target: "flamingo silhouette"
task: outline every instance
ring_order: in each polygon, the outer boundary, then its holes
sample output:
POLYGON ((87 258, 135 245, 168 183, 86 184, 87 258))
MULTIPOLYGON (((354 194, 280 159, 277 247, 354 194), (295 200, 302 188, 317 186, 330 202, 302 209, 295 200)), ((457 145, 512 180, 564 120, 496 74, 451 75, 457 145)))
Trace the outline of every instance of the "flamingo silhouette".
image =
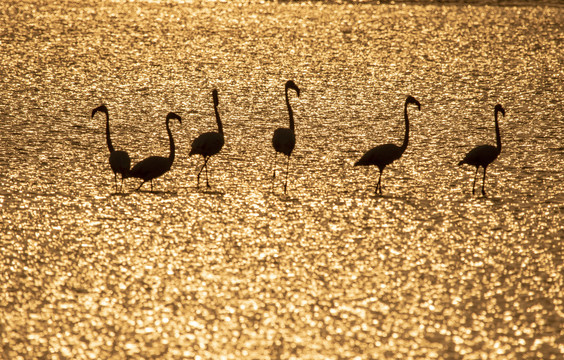
POLYGON ((105 113, 106 119, 106 140, 110 154, 109 158, 110 166, 114 174, 114 181, 116 189, 116 193, 118 191, 117 184, 117 174, 119 173, 121 176, 121 186, 123 186, 123 182, 124 178, 128 177, 129 172, 131 163, 130 157, 126 151, 116 151, 112 144, 110 132, 109 117, 108 110, 104 104, 92 110, 91 119, 97 112, 101 112, 105 113))
POLYGON ((169 157, 151 156, 142 160, 133 167, 129 173, 129 177, 132 177, 142 179, 143 181, 136 190, 140 189, 145 182, 150 181, 151 185, 151 192, 153 188, 152 180, 161 176, 170 170, 175 157, 175 146, 172 134, 170 129, 169 122, 172 119, 177 119, 181 124, 181 117, 171 111, 166 117, 166 129, 168 134, 170 145, 170 152, 169 157))
POLYGON ((464 164, 468 164, 476 167, 476 171, 473 183, 472 194, 475 194, 475 185, 479 167, 482 166, 484 170, 482 186, 482 195, 485 195, 485 188, 486 170, 489 164, 490 164, 497 158, 501 151, 502 146, 498 121, 498 112, 501 112, 505 117, 505 111, 501 104, 497 104, 494 109, 495 128, 496 138, 496 146, 488 145, 481 145, 477 146, 467 153, 463 160, 458 163, 459 167, 464 164))
POLYGON ((409 136, 409 123, 407 110, 408 104, 412 104, 417 105, 419 111, 420 109, 420 104, 413 96, 408 96, 405 102, 404 108, 405 126, 405 133, 402 145, 398 147, 397 145, 389 143, 377 146, 366 152, 353 166, 363 166, 376 165, 379 170, 379 179, 376 188, 376 192, 382 194, 381 181, 382 173, 385 167, 401 157, 408 146, 409 136))
MULTIPOLYGON (((293 112, 288 97, 288 89, 292 89, 296 91, 298 98, 300 95, 300 90, 293 80, 288 80, 285 85, 285 96, 289 117, 289 128, 277 128, 274 132, 272 140, 272 144, 275 150, 274 166, 275 166, 277 153, 279 152, 287 156, 286 177, 284 185, 284 194, 287 190, 287 185, 290 156, 295 146, 294 119, 293 112)), ((276 171, 274 168, 273 177, 273 181, 276 175, 276 171)))
POLYGON ((218 130, 217 132, 207 132, 200 135, 193 141, 191 150, 189 156, 196 154, 202 155, 204 159, 204 163, 197 175, 197 185, 199 188, 199 182, 201 173, 204 168, 206 169, 206 184, 209 189, 210 187, 208 177, 207 163, 210 157, 220 152, 224 144, 224 136, 222 124, 218 109, 218 92, 215 88, 212 92, 214 108, 218 130))

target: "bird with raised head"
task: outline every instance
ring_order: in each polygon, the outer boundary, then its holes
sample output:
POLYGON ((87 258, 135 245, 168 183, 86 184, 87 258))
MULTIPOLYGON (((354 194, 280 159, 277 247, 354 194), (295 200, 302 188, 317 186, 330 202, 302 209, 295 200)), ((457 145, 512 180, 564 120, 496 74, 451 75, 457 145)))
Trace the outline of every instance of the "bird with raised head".
MULTIPOLYGON (((274 166, 275 166, 277 153, 281 153, 287 156, 286 175, 284 186, 284 193, 287 193, 287 186, 290 156, 295 146, 296 139, 295 138, 293 111, 288 98, 288 90, 291 89, 295 91, 298 97, 300 96, 300 89, 291 79, 285 83, 285 98, 289 116, 289 128, 277 128, 274 132, 272 140, 272 144, 275 150, 274 166)), ((276 175, 276 170, 273 171, 273 181, 276 175)))
POLYGON ((130 157, 126 151, 116 151, 112 144, 110 130, 108 108, 104 105, 102 105, 92 110, 91 117, 92 119, 97 112, 105 113, 106 120, 106 140, 108 148, 110 152, 109 159, 110 166, 114 174, 114 181, 116 189, 116 193, 118 191, 117 182, 117 174, 121 174, 121 184, 120 189, 123 185, 123 180, 127 177, 130 169, 131 163, 130 157))
POLYGON ((488 165, 492 163, 497 158, 500 153, 502 148, 498 118, 498 112, 505 116, 505 111, 501 104, 497 104, 494 109, 494 115, 496 139, 496 146, 488 145, 479 145, 474 148, 465 155, 464 159, 459 162, 458 165, 468 164, 476 167, 476 170, 472 190, 472 194, 475 194, 475 185, 479 167, 482 166, 484 170, 482 186, 482 195, 486 196, 485 189, 486 172, 488 165))
POLYGON ((215 88, 212 92, 214 108, 218 130, 217 132, 207 132, 200 135, 192 142, 191 150, 188 156, 196 155, 198 154, 203 156, 204 162, 197 175, 197 185, 199 188, 199 183, 201 172, 205 167, 206 183, 207 187, 210 188, 208 177, 208 171, 207 164, 210 157, 220 152, 224 144, 224 136, 222 124, 218 109, 218 92, 215 88))
POLYGON ((404 105, 405 131, 404 139, 401 147, 390 143, 377 146, 366 152, 353 166, 365 166, 374 165, 378 167, 379 171, 379 176, 376 188, 376 193, 382 194, 381 179, 384 168, 402 156, 408 145, 409 139, 409 122, 407 109, 409 104, 413 104, 417 106, 419 111, 421 107, 420 103, 413 96, 408 96, 404 105))
POLYGON ((152 180, 161 176, 170 170, 175 157, 175 145, 169 123, 171 119, 177 119, 181 124, 181 117, 171 111, 166 117, 166 129, 168 134, 170 146, 170 152, 168 157, 152 156, 144 159, 132 167, 129 173, 129 177, 132 177, 142 179, 143 181, 136 190, 140 189, 145 182, 150 181, 151 185, 151 192, 153 189, 153 185, 152 180))

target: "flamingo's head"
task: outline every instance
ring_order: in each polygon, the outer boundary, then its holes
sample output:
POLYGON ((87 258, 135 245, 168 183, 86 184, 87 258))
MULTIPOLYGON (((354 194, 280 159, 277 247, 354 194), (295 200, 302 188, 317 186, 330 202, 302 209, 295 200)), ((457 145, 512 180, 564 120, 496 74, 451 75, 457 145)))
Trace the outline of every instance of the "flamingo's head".
POLYGON ((418 100, 417 100, 412 96, 408 96, 406 100, 406 105, 408 104, 412 104, 417 105, 419 111, 421 108, 421 106, 418 100))
POLYGON ((104 105, 102 105, 92 110, 91 117, 95 117, 94 116, 98 111, 102 112, 106 114, 108 113, 108 110, 106 106, 104 105))
POLYGON ((178 115, 172 112, 169 112, 167 115, 166 119, 167 123, 168 123, 170 119, 174 119, 178 120, 181 125, 182 121, 181 123, 181 117, 178 115))
POLYGON ((300 95, 300 91, 299 87, 295 84, 293 80, 288 80, 285 86, 286 90, 288 89, 292 89, 296 91, 298 98, 300 95))
POLYGON ((501 104, 497 104, 495 107, 495 113, 500 112, 505 116, 505 111, 501 104))

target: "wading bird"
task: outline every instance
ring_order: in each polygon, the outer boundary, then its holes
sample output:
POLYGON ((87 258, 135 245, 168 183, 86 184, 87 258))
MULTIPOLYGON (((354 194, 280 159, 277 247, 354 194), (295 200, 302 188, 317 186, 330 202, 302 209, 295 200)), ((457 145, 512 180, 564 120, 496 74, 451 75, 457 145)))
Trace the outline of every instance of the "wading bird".
POLYGON ((114 181, 116 189, 116 193, 118 191, 117 184, 117 174, 119 173, 121 176, 121 184, 120 189, 123 185, 124 178, 128 177, 129 172, 131 163, 129 155, 126 151, 116 151, 112 144, 110 132, 109 118, 108 109, 104 104, 92 110, 91 119, 97 112, 101 112, 105 113, 106 119, 106 140, 110 153, 109 160, 111 168, 114 174, 114 181))
POLYGON ((383 171, 385 167, 401 157, 408 145, 409 137, 409 123, 407 110, 408 104, 412 104, 417 105, 419 111, 420 109, 420 104, 413 96, 408 96, 405 102, 404 108, 405 126, 405 133, 402 145, 398 147, 397 145, 389 143, 377 146, 366 152, 353 166, 365 166, 374 165, 378 167, 379 171, 379 177, 375 192, 382 194, 381 179, 383 171))
POLYGON ((204 159, 204 163, 197 175, 197 186, 199 187, 200 174, 205 167, 206 173, 206 184, 208 188, 210 187, 208 177, 208 172, 207 163, 210 157, 220 152, 224 144, 224 136, 222 124, 218 109, 218 92, 215 88, 212 92, 214 108, 218 130, 217 132, 207 132, 200 135, 193 141, 189 156, 196 154, 202 155, 204 159))
POLYGON ((463 160, 458 163, 458 165, 468 164, 476 167, 475 177, 473 183, 472 194, 475 194, 475 185, 479 167, 482 166, 484 170, 482 188, 482 195, 485 195, 485 188, 486 170, 489 164, 490 164, 497 158, 501 151, 502 146, 498 121, 498 112, 501 112, 505 117, 505 110, 500 104, 496 104, 494 111, 496 142, 496 146, 488 145, 480 145, 474 148, 469 152, 466 155, 463 160))
POLYGON ((142 179, 143 181, 136 190, 139 190, 145 182, 150 181, 151 185, 151 192, 153 188, 152 180, 161 176, 170 170, 175 157, 175 146, 172 134, 170 129, 169 122, 172 119, 177 119, 181 124, 181 117, 174 113, 170 112, 166 117, 166 129, 168 134, 170 145, 170 153, 168 157, 155 156, 151 156, 141 161, 134 166, 129 173, 129 177, 132 177, 142 179))
MULTIPOLYGON (((276 154, 279 152, 287 156, 286 177, 284 185, 284 194, 287 190, 287 185, 290 156, 295 146, 294 119, 293 112, 288 97, 288 90, 291 89, 295 90, 299 98, 300 94, 300 90, 296 84, 291 80, 288 80, 285 85, 285 96, 289 117, 289 128, 277 128, 274 132, 272 140, 272 144, 275 150, 274 167, 276 164, 276 154)), ((276 171, 274 168, 273 177, 273 182, 276 175, 276 171)))

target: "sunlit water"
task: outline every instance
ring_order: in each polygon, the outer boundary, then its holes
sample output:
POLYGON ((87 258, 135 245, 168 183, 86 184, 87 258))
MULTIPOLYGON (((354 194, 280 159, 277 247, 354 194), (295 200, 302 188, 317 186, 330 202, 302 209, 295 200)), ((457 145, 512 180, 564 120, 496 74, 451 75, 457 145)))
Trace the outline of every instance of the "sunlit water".
POLYGON ((261 4, 98 1, 73 3, 4 1, 0 5, 0 359, 170 358, 278 359, 491 358, 561 359, 564 353, 563 256, 564 163, 563 98, 564 9, 560 6, 414 5, 271 3, 261 4), (173 170, 154 182, 154 192, 134 192, 139 182, 127 179, 122 193, 116 194, 105 142, 103 114, 90 118, 91 109, 105 102, 109 109, 114 147, 128 151, 134 163, 150 155, 169 155, 164 118, 172 110, 184 118, 171 126, 177 147, 173 170), (383 196, 374 196, 378 170, 352 166, 367 149, 384 142, 401 143, 403 136, 403 103, 409 94, 422 103, 421 112, 410 106, 411 140, 403 157, 383 172, 383 196), (211 90, 217 87, 226 140, 224 150, 210 161, 212 189, 196 188, 196 175, 202 159, 188 156, 191 142, 200 132, 215 130, 211 90), (500 102, 507 114, 499 119, 504 150, 488 170, 486 197, 471 194, 474 169, 455 165, 475 144, 495 144, 493 109, 500 102), (274 151, 270 141, 274 129, 288 124, 283 85, 292 78, 302 89, 301 96, 289 95, 296 119, 297 144, 290 163, 288 195, 283 195, 284 158, 276 158, 278 175, 272 189, 274 151))

